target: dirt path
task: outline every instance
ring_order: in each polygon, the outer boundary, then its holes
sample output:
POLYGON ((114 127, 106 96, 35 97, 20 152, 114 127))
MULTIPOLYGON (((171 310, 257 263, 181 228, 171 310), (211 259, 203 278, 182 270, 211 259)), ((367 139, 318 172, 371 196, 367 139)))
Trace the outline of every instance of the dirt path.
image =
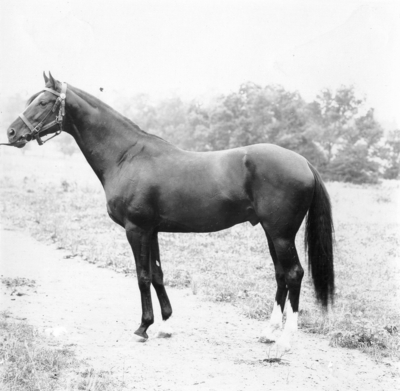
POLYGON ((159 308, 153 295, 156 323, 149 330, 149 340, 145 343, 136 343, 130 338, 140 319, 140 300, 136 280, 106 269, 97 268, 78 258, 66 259, 67 253, 42 244, 23 233, 8 228, 1 230, 1 277, 27 278, 36 280, 36 288, 22 287, 11 296, 10 291, 1 283, 1 310, 9 310, 15 318, 27 318, 28 322, 47 332, 53 330, 62 343, 75 344, 79 357, 87 359, 95 368, 110 370, 119 378, 125 381, 129 389, 144 390, 326 390, 375 390, 395 390, 397 385, 388 368, 382 364, 376 364, 367 356, 355 351, 329 347, 327 339, 306 334, 300 332, 293 353, 286 355, 284 363, 272 364, 262 361, 269 356, 269 347, 257 341, 263 323, 241 317, 233 306, 205 302, 187 290, 168 289, 174 312, 172 323, 176 334, 170 339, 155 338, 160 318, 159 308), (26 293, 20 297, 16 293, 26 293))

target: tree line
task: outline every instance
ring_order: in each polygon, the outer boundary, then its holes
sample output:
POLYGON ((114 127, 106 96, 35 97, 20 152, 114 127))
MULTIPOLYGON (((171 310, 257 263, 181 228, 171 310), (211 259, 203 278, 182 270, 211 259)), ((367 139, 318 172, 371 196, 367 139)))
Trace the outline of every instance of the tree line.
POLYGON ((335 91, 323 89, 313 102, 306 102, 298 92, 290 92, 280 86, 270 85, 263 87, 254 83, 249 82, 240 86, 237 92, 217 96, 206 103, 196 100, 186 102, 176 95, 153 104, 148 95, 142 94, 120 103, 120 111, 149 133, 153 133, 184 149, 199 151, 219 150, 259 143, 273 143, 300 153, 316 166, 325 179, 357 183, 375 183, 381 178, 394 179, 399 178, 400 130, 393 130, 384 137, 384 131, 375 118, 373 108, 365 108, 365 99, 358 98, 353 87, 340 87, 335 91))

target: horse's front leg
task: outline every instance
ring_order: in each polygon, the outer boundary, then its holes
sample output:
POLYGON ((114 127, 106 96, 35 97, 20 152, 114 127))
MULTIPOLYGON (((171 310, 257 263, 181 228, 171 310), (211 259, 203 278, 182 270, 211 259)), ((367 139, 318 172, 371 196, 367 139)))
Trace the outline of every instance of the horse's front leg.
POLYGON ((156 231, 152 237, 150 247, 151 270, 152 272, 152 283, 155 290, 157 294, 161 309, 162 317, 163 321, 159 329, 158 333, 158 337, 165 338, 171 337, 173 331, 171 327, 167 322, 172 314, 172 310, 170 302, 167 293, 165 289, 163 278, 163 273, 161 263, 158 240, 158 235, 156 231))
POLYGON ((138 336, 138 340, 142 342, 147 340, 148 336, 146 332, 149 326, 154 323, 154 319, 150 288, 152 280, 152 275, 150 259, 150 248, 152 232, 143 230, 137 227, 130 227, 126 232, 127 238, 131 246, 135 259, 138 283, 140 291, 142 307, 142 317, 140 327, 133 333, 138 336))

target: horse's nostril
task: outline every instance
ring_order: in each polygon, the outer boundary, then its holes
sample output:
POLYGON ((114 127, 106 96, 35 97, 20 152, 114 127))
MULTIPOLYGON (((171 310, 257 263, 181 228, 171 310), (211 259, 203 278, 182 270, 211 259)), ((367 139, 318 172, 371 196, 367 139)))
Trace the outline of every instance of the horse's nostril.
POLYGON ((11 128, 10 128, 8 132, 9 136, 11 137, 15 136, 16 132, 15 129, 11 128))

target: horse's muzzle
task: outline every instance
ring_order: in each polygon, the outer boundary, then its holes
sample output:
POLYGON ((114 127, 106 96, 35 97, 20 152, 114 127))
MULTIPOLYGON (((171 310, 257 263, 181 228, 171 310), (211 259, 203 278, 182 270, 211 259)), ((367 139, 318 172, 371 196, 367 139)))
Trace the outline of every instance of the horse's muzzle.
POLYGON ((10 127, 7 131, 7 134, 10 141, 11 141, 12 138, 15 137, 16 133, 15 129, 11 128, 10 127))
POLYGON ((17 137, 17 133, 15 129, 10 127, 7 131, 8 141, 9 139, 9 144, 2 143, 1 145, 5 145, 12 146, 19 148, 20 148, 24 147, 31 138, 29 133, 27 134, 21 135, 18 139, 17 137))

